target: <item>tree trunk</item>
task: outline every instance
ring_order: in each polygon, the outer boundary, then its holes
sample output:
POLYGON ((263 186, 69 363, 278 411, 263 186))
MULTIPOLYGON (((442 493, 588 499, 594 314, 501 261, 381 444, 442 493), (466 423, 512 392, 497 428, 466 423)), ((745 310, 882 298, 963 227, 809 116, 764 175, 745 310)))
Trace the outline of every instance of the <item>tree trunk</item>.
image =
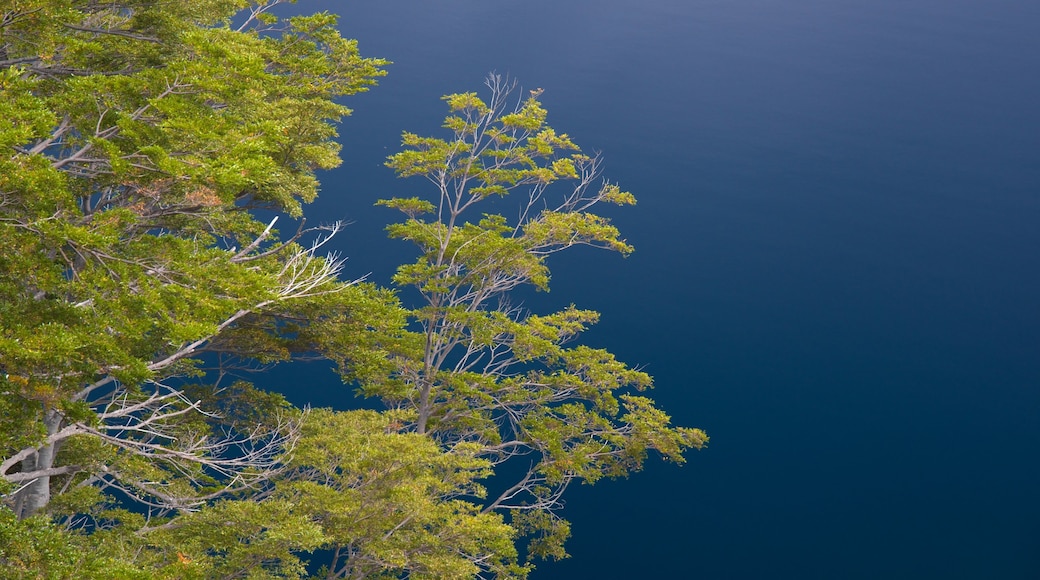
MULTIPOLYGON (((24 519, 35 514, 47 506, 50 500, 50 476, 41 476, 30 483, 20 494, 17 503, 17 510, 19 519, 24 519)), ((39 449, 36 454, 22 461, 22 472, 30 472, 53 467, 56 453, 56 443, 52 443, 39 449)), ((57 410, 47 410, 44 416, 44 423, 46 427, 48 436, 55 434, 61 427, 63 417, 57 410)))

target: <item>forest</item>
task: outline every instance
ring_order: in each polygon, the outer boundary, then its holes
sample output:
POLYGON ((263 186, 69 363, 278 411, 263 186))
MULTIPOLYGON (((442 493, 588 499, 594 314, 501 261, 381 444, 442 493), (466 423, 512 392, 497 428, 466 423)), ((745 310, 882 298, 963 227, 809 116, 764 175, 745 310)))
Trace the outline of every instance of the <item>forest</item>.
POLYGON ((635 196, 604 178, 600 158, 550 126, 539 95, 493 73, 476 90, 444 96, 446 116, 440 135, 404 133, 385 170, 422 182, 426 196, 386 198, 388 236, 414 247, 414 262, 401 264, 387 287, 347 273, 345 258, 328 248, 343 223, 320 223, 305 211, 319 193, 321 172, 341 164, 337 130, 353 95, 373 88, 392 66, 339 34, 335 16, 279 0, 6 0, 0 3, 0 572, 3 578, 525 578, 542 562, 564 558, 570 529, 561 501, 571 484, 625 477, 651 459, 678 463, 709 440, 701 429, 678 426, 648 397, 652 376, 579 339, 600 314, 574 305, 555 312, 531 312, 516 292, 549 290, 551 256, 580 245, 625 255, 635 250, 599 208, 635 205, 635 196), (359 403, 344 409, 297 407, 258 378, 270 367, 315 359, 331 363, 328 383, 359 403))

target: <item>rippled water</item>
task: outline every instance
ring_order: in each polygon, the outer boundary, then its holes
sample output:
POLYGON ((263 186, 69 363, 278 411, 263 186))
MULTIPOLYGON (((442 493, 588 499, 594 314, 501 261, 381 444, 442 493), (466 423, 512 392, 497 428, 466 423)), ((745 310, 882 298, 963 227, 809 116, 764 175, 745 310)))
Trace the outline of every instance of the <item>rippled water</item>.
MULTIPOLYGON (((373 200, 421 185, 397 181, 380 161, 396 148, 400 131, 434 132, 444 114, 438 95, 477 89, 486 71, 509 72, 530 87, 542 87, 551 122, 588 149, 604 151, 608 175, 636 194, 641 203, 614 216, 638 251, 630 259, 584 251, 556 260, 553 292, 535 302, 546 307, 573 302, 604 312, 603 322, 587 339, 650 371, 657 379, 656 397, 680 423, 704 427, 712 437, 711 449, 693 455, 685 467, 655 464, 630 480, 573 489, 567 510, 574 522, 573 559, 542 567, 533 578, 1038 578, 1040 569, 1040 187, 1040 3, 1020 1, 626 0, 446 0, 435 2, 378 1, 323 4, 342 14, 345 34, 359 38, 364 53, 396 61, 379 88, 350 102, 357 112, 342 128, 347 163, 328 175, 315 214, 356 221, 340 242, 354 272, 385 283, 408 249, 382 237, 389 211, 372 208, 373 200)), ((325 378, 302 391, 316 404, 347 404, 348 390, 325 378)))

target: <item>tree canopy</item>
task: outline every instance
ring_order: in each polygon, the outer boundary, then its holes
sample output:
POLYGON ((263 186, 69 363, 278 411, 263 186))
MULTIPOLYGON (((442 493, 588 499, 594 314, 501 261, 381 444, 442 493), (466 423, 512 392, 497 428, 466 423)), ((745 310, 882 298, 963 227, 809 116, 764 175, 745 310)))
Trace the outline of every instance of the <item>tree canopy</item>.
POLYGON ((386 162, 400 176, 426 178, 430 195, 380 201, 406 217, 388 228, 390 236, 416 245, 417 261, 400 266, 390 289, 344 275, 343 259, 325 248, 342 224, 306 225, 303 208, 319 194, 318 172, 340 164, 336 125, 350 111, 341 100, 372 87, 388 62, 360 55, 356 42, 340 37, 334 15, 275 16, 283 0, 124 0, 20 0, 0 4, 0 572, 11 578, 298 578, 314 573, 315 554, 329 554, 319 578, 525 578, 536 558, 562 558, 568 530, 559 499, 570 482, 623 476, 640 468, 650 452, 680 463, 686 450, 708 441, 701 430, 675 427, 644 393, 653 380, 602 350, 572 343, 599 315, 574 307, 545 315, 514 307, 510 294, 521 286, 548 288, 550 255, 580 244, 628 254, 632 249, 595 205, 632 205, 635 197, 601 178, 599 160, 550 127, 537 94, 519 97, 515 83, 492 74, 484 100, 475 93, 449 95, 445 139, 404 133, 402 150, 386 162), (250 372, 303 357, 330 359, 358 393, 383 403, 382 411, 297 409, 280 394, 249 383, 250 372), (491 198, 516 199, 516 219, 485 209, 491 198), (507 465, 529 465, 514 482, 495 477, 507 465), (283 235, 275 226, 294 218, 300 225, 283 235))

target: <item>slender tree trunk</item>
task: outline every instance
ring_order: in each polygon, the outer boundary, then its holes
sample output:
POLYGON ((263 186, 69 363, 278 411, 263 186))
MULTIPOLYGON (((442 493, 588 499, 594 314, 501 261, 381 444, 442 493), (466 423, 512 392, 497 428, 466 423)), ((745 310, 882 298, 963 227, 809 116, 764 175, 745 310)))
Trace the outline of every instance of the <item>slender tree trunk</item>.
MULTIPOLYGON (((437 329, 440 324, 440 318, 429 321, 426 333, 424 352, 424 365, 423 372, 420 378, 421 382, 420 397, 418 408, 417 433, 426 434, 428 422, 432 413, 431 394, 433 384, 435 348, 434 344, 436 339, 437 329)), ((441 302, 439 295, 430 299, 431 306, 439 307, 441 302)))
MULTIPOLYGON (((18 519, 24 519, 33 515, 47 506, 50 500, 50 476, 41 476, 31 483, 19 494, 18 507, 18 519)), ((25 459, 22 463, 22 472, 29 472, 53 467, 56 453, 56 443, 52 443, 39 449, 35 455, 25 459)), ((52 435, 60 429, 63 417, 57 410, 47 410, 44 415, 44 423, 46 427, 48 436, 52 435)))

